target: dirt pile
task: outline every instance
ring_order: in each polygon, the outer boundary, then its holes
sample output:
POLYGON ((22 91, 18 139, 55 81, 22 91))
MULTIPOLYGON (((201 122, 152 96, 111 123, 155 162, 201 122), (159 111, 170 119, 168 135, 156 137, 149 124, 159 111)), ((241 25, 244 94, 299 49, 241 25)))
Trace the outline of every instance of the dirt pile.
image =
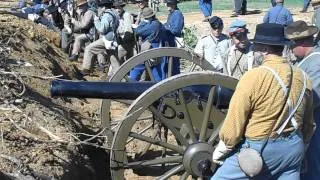
POLYGON ((94 104, 92 109, 85 108, 89 102, 85 100, 62 98, 50 98, 50 81, 55 78, 75 79, 76 72, 73 67, 67 60, 66 56, 56 45, 59 41, 59 34, 48 30, 41 26, 29 21, 10 16, 0 15, 0 22, 0 172, 18 179, 98 179, 108 178, 107 167, 108 160, 105 152, 97 147, 102 145, 102 138, 92 137, 100 131, 99 126, 100 122, 95 115, 98 105, 94 104))

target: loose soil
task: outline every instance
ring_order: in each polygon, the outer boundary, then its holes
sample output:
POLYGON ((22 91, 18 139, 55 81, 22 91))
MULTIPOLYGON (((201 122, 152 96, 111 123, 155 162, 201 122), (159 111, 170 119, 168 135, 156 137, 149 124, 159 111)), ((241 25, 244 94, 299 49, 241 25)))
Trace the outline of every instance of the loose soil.
MULTIPOLYGON (((25 94, 18 96, 11 87, 0 86, 0 170, 6 176, 15 177, 19 179, 110 179, 108 152, 102 148, 104 138, 100 136, 88 141, 83 141, 101 131, 99 116, 100 100, 61 98, 51 98, 50 93, 50 84, 52 77, 59 76, 59 78, 77 80, 77 68, 78 64, 72 64, 67 59, 67 54, 57 47, 60 35, 30 21, 21 19, 8 15, 0 15, 0 53, 3 47, 9 47, 11 51, 4 65, 0 66, 0 70, 13 73, 10 79, 16 80, 15 76, 21 78, 26 88, 25 94)), ((203 18, 201 13, 185 14, 185 26, 196 26, 198 30, 197 34, 199 37, 209 34, 209 23, 202 22, 203 18)), ((266 11, 260 13, 243 16, 237 18, 247 21, 251 39, 254 35, 255 25, 261 22, 266 11)), ((234 19, 230 17, 231 11, 220 11, 215 14, 223 18, 225 28, 223 32, 227 33, 227 28, 234 19)), ((293 9, 294 20, 304 20, 310 23, 312 12, 299 14, 299 9, 293 9)), ((113 104, 112 109, 112 115, 118 118, 123 115, 123 108, 113 104)), ((84 77, 88 80, 98 80, 103 79, 103 74, 95 73, 99 76, 91 77, 84 77)), ((128 172, 128 179, 140 179, 134 172, 128 172)), ((0 73, 0 84, 7 76, 0 73)), ((160 21, 165 21, 167 17, 159 17, 160 21)), ((144 177, 143 179, 153 179, 153 177, 144 177)))

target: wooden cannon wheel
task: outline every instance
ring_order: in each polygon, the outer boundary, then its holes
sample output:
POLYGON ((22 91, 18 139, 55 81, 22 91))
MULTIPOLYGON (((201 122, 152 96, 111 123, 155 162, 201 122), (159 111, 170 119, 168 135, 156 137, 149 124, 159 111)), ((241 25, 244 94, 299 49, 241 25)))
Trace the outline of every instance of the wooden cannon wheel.
POLYGON ((225 117, 226 111, 220 109, 214 105, 215 89, 217 85, 233 90, 235 89, 238 80, 223 74, 207 71, 176 75, 157 83, 142 94, 132 103, 114 135, 110 156, 110 166, 112 179, 126 179, 127 171, 132 171, 141 176, 148 176, 157 177, 157 179, 167 179, 173 176, 178 176, 181 180, 186 179, 190 176, 194 178, 203 176, 203 172, 208 170, 214 171, 215 166, 211 161, 212 153, 217 142, 218 132, 225 117), (168 137, 161 138, 153 138, 149 136, 152 132, 152 120, 140 120, 140 116, 145 116, 146 113, 152 113, 155 118, 153 124, 160 124, 163 131, 167 130, 168 137), (186 92, 186 88, 199 86, 204 85, 208 88, 206 99, 195 94, 186 92), (141 147, 146 147, 146 144, 152 144, 146 149, 141 149, 141 147))
MULTIPOLYGON (((151 72, 151 68, 148 62, 149 59, 153 59, 158 58, 165 56, 172 57, 178 57, 182 59, 187 60, 185 61, 192 65, 180 71, 185 72, 191 72, 199 69, 204 70, 209 70, 213 71, 214 69, 212 65, 206 61, 201 59, 190 51, 186 49, 171 47, 166 47, 164 48, 157 48, 148 50, 134 56, 122 64, 117 72, 110 78, 109 82, 119 82, 128 81, 128 74, 136 65, 144 63, 146 67, 147 71, 146 72, 150 76, 151 80, 153 76, 151 72)), ((117 122, 121 120, 116 120, 111 118, 112 114, 111 110, 111 100, 103 99, 101 105, 100 114, 102 127, 106 129, 106 134, 108 138, 107 145, 110 147, 113 137, 114 129, 116 129, 117 122)), ((129 105, 133 101, 118 101, 129 105)), ((172 65, 172 60, 169 60, 168 70, 172 65)))

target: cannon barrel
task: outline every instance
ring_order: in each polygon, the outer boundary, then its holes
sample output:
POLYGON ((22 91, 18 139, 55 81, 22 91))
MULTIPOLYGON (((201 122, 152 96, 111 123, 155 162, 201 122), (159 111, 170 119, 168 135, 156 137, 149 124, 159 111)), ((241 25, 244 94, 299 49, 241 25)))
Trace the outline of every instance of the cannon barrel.
POLYGON ((110 99, 121 99, 134 100, 145 91, 156 83, 144 82, 104 82, 100 81, 96 82, 90 81, 72 81, 58 80, 54 80, 51 84, 51 96, 67 97, 86 98, 110 99))
MULTIPOLYGON (((69 97, 84 98, 112 99, 117 99, 134 100, 149 88, 155 84, 151 82, 105 82, 101 81, 97 82, 89 81, 75 81, 57 80, 53 80, 51 86, 51 96, 69 97)), ((227 108, 234 91, 224 87, 216 86, 215 90, 215 94, 213 104, 221 108, 227 108)), ((190 97, 192 96, 205 101, 208 99, 209 92, 211 87, 207 85, 193 85, 195 86, 185 87, 184 86, 183 91, 189 95, 186 96, 190 97)))

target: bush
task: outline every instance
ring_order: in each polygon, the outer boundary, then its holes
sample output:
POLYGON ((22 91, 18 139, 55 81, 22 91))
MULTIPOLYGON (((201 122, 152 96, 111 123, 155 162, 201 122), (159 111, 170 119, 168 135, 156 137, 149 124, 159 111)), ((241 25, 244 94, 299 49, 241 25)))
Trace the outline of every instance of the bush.
POLYGON ((184 30, 184 42, 186 46, 193 48, 196 46, 198 39, 196 35, 198 30, 194 24, 193 26, 189 27, 185 27, 184 30))

